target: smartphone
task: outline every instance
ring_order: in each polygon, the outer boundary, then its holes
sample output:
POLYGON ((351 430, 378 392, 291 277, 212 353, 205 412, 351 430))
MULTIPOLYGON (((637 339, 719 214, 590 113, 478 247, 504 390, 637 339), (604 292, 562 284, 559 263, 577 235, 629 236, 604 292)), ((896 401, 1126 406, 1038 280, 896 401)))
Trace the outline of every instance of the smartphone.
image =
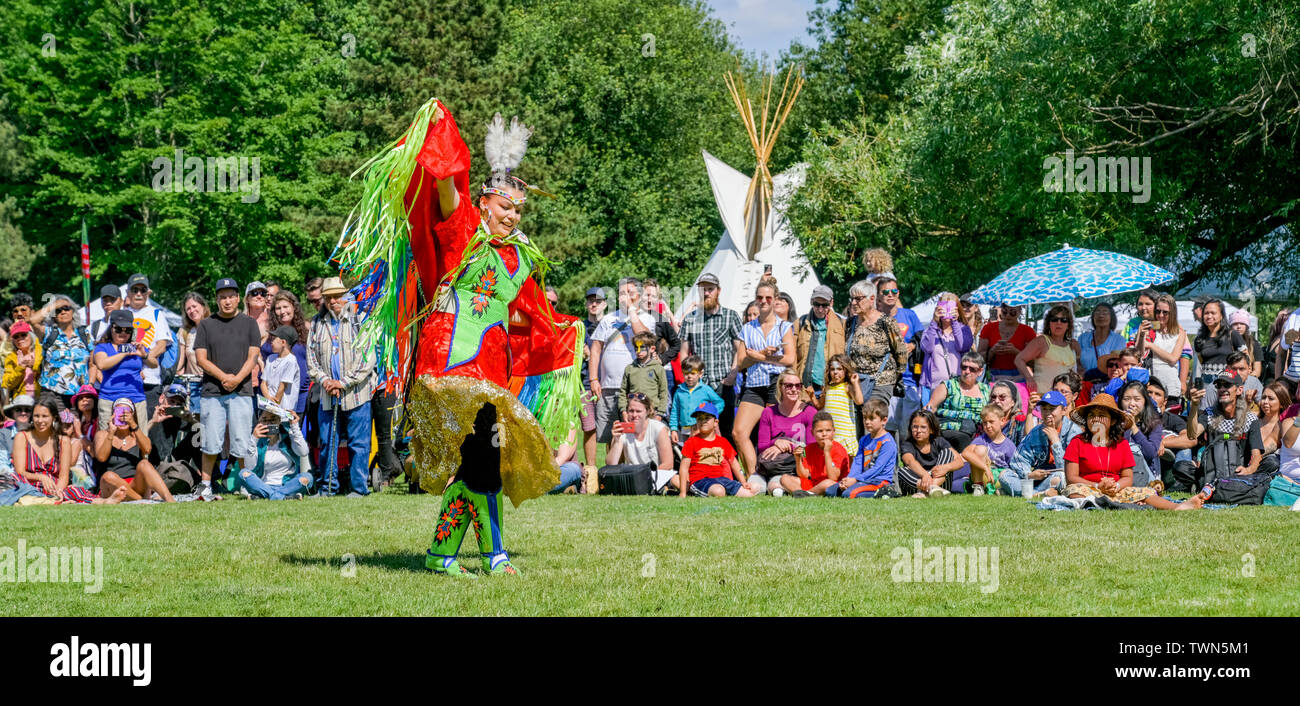
POLYGON ((771 274, 773 270, 773 266, 770 264, 766 264, 764 267, 764 273, 765 275, 769 275, 771 274))
POLYGON ((113 424, 116 426, 127 426, 128 415, 133 414, 134 410, 123 407, 115 408, 113 415, 113 424))
POLYGON ((184 411, 183 407, 179 405, 173 405, 165 408, 165 413, 170 416, 179 418, 183 415, 184 411))

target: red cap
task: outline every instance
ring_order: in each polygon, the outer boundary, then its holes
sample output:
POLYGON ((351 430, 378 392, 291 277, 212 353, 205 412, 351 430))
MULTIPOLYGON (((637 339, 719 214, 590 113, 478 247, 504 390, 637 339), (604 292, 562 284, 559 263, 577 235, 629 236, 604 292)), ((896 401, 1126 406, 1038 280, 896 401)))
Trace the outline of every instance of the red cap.
POLYGON ((11 337, 19 334, 26 333, 30 334, 32 330, 30 325, 25 321, 18 321, 11 325, 9 333, 11 337))

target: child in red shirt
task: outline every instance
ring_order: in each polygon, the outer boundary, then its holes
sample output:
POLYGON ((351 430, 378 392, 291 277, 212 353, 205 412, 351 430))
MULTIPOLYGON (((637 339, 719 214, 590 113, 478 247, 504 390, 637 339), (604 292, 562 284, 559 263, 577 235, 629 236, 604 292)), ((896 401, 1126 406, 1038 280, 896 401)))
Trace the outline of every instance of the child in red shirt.
POLYGON ((828 412, 822 411, 814 415, 812 429, 815 443, 809 447, 797 446, 795 452, 799 459, 797 470, 802 489, 791 492, 792 497, 806 497, 823 494, 827 488, 835 484, 850 471, 851 460, 846 449, 834 439, 834 417, 828 412))
POLYGON ((711 402, 705 401, 700 403, 693 414, 696 421, 696 433, 686 441, 682 451, 683 457, 675 483, 681 496, 685 498, 688 488, 692 494, 703 497, 721 497, 729 495, 740 497, 750 497, 754 494, 743 484, 744 476, 735 451, 728 441, 717 435, 717 408, 711 402))

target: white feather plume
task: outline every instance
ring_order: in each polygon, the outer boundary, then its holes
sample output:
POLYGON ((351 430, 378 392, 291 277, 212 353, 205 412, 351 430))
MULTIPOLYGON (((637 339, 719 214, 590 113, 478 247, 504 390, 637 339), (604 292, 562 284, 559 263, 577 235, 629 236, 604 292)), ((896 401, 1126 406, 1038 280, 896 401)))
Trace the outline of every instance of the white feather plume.
POLYGON ((532 133, 531 129, 519 124, 518 117, 512 117, 510 128, 506 128, 501 114, 497 113, 488 127, 485 142, 485 155, 492 173, 505 173, 518 167, 527 148, 527 142, 532 133))

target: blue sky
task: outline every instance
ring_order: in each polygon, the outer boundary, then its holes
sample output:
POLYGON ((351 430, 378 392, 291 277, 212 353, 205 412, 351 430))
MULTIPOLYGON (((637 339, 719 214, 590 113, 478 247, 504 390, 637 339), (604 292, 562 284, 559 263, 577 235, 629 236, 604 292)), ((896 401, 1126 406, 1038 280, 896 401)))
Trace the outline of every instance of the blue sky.
POLYGON ((816 0, 707 0, 716 15, 727 27, 729 32, 745 51, 756 53, 767 52, 774 60, 795 38, 807 40, 807 13, 816 6, 816 0))

